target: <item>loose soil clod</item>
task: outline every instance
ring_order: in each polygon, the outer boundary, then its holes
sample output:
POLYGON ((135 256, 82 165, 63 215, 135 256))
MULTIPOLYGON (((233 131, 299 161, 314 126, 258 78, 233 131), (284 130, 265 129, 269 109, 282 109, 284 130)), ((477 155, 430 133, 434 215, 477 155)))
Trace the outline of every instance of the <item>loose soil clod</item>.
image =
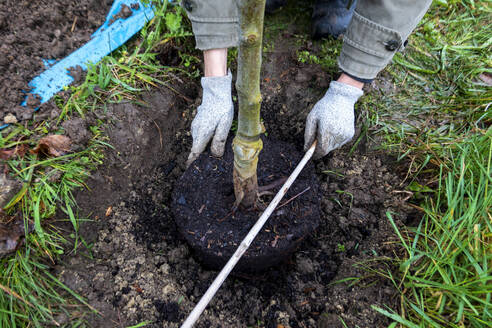
MULTIPOLYGON (((234 195, 232 181, 233 153, 230 141, 223 159, 216 158, 208 154, 201 155, 185 172, 177 182, 173 195, 172 207, 177 226, 186 240, 196 252, 200 260, 207 266, 214 269, 221 269, 233 254, 245 236, 261 214, 260 210, 246 209, 231 213, 234 203, 234 195)), ((283 202, 284 206, 273 212, 271 216, 255 240, 235 268, 235 272, 255 272, 277 265, 286 260, 303 240, 319 226, 319 206, 318 183, 314 170, 314 165, 309 163, 285 196, 285 200, 293 199, 290 203, 283 202)), ((269 185, 290 174, 302 156, 293 146, 284 142, 264 138, 264 147, 259 160, 258 180, 260 185, 269 185)), ((265 207, 269 200, 259 198, 265 207)))
MULTIPOLYGON (((21 188, 23 184, 16 180, 12 179, 3 171, 7 171, 7 166, 0 164, 0 209, 7 205, 10 200, 14 197, 21 188)), ((6 153, 0 149, 0 160, 3 160, 5 154, 5 159, 9 158, 10 154, 6 153)), ((15 150, 14 148, 11 153, 14 154, 15 150)))
POLYGON ((21 218, 17 217, 11 217, 6 215, 0 208, 0 259, 16 251, 23 241, 25 234, 24 222, 21 218))

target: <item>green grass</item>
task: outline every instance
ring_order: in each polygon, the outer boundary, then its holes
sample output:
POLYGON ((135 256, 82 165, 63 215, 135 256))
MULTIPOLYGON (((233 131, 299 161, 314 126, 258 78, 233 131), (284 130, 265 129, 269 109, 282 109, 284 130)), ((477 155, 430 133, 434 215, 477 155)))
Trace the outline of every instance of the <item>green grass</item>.
POLYGON ((0 300, 0 327, 23 327, 32 326, 37 327, 58 326, 57 317, 62 314, 71 315, 72 321, 71 328, 83 323, 87 311, 84 307, 91 308, 82 298, 67 288, 55 277, 50 274, 50 266, 44 259, 47 255, 35 253, 40 250, 33 247, 25 251, 18 251, 15 256, 0 261, 3 270, 2 274, 0 300))
MULTIPOLYGON (((23 188, 4 208, 8 214, 23 216, 26 229, 31 225, 35 229, 26 239, 24 247, 11 256, 0 260, 0 327, 36 327, 57 326, 57 316, 63 314, 70 318, 69 327, 87 326, 86 315, 93 310, 84 300, 49 273, 51 267, 66 250, 72 246, 75 251, 86 243, 77 233, 80 221, 73 195, 74 190, 86 187, 84 181, 96 167, 104 161, 103 149, 111 146, 103 132, 106 121, 98 120, 91 128, 92 137, 87 148, 58 157, 43 158, 28 153, 22 157, 15 157, 7 161, 10 175, 23 183, 23 188), (73 233, 61 232, 53 220, 56 211, 61 211, 73 227, 73 233)), ((55 102, 62 112, 58 118, 34 124, 12 126, 0 133, 0 148, 7 149, 24 144, 32 149, 40 138, 48 134, 64 134, 61 124, 64 120, 79 116, 83 117, 92 111, 105 111, 108 103, 138 100, 138 94, 153 87, 173 87, 167 82, 178 74, 192 76, 198 74, 198 59, 188 41, 191 35, 189 24, 183 22, 183 10, 178 6, 170 6, 167 1, 154 1, 156 17, 143 28, 139 35, 97 64, 90 66, 85 79, 81 85, 67 87, 68 100, 56 95, 55 102), (163 66, 157 57, 164 45, 179 49, 180 65, 176 67, 163 66)), ((145 326, 145 322, 136 326, 145 326)))
MULTIPOLYGON (((73 238, 77 244, 80 240, 77 231, 79 222, 76 216, 76 206, 72 193, 74 189, 84 187, 84 181, 92 169, 102 162, 102 149, 104 145, 104 137, 96 131, 85 150, 51 158, 42 158, 37 155, 28 153, 22 157, 15 157, 7 161, 11 177, 20 180, 24 185, 4 208, 7 214, 21 216, 24 220, 27 232, 32 225, 34 232, 25 239, 25 245, 12 256, 0 260, 1 273, 0 282, 0 327, 23 327, 29 325, 40 327, 55 324, 56 316, 63 312, 79 313, 84 302, 82 298, 70 291, 58 280, 49 273, 50 267, 64 251, 68 237, 61 233, 50 221, 57 209, 66 214, 66 218, 73 225, 74 231, 73 238)), ((32 149, 39 138, 52 128, 49 122, 43 122, 29 130, 21 125, 10 128, 1 134, 0 143, 1 148, 10 148, 23 144, 32 149)), ((74 315, 74 323, 79 320, 78 315, 74 315)))
POLYGON ((341 49, 342 42, 338 39, 330 38, 319 41, 313 41, 310 36, 311 17, 312 5, 309 1, 289 1, 287 6, 281 10, 271 15, 266 15, 264 23, 264 44, 263 51, 264 55, 274 50, 275 45, 282 33, 287 31, 289 26, 294 26, 292 46, 296 48, 297 59, 299 63, 314 64, 318 64, 324 70, 332 74, 336 74, 338 70, 337 59, 341 49))
POLYGON ((157 87, 166 87, 174 91, 169 82, 178 74, 197 77, 199 73, 198 67, 200 60, 191 46, 189 41, 192 36, 189 25, 182 22, 184 11, 178 6, 171 6, 163 0, 156 4, 155 17, 140 32, 139 37, 122 46, 110 56, 105 57, 96 65, 90 66, 84 82, 79 86, 67 88, 72 92, 67 102, 58 96, 55 98, 62 111, 58 121, 75 114, 83 116, 85 111, 103 109, 109 103, 118 103, 122 101, 137 101, 139 93, 157 87), (174 48, 183 49, 178 52, 181 63, 176 67, 162 65, 158 58, 159 53, 166 44, 174 48))
POLYGON ((409 169, 403 183, 414 196, 412 202, 422 212, 422 220, 416 228, 397 228, 393 220, 394 214, 388 213, 388 218, 394 227, 405 255, 395 260, 400 274, 396 276, 389 271, 382 274, 392 280, 401 293, 401 309, 374 308, 404 327, 492 327, 492 321, 492 239, 492 223, 490 215, 492 200, 490 191, 491 173, 492 135, 490 105, 492 101, 492 87, 483 81, 484 74, 492 74, 492 10, 489 1, 442 1, 433 5, 410 39, 409 45, 403 54, 397 54, 383 76, 394 88, 376 90, 364 97, 358 108, 366 118, 373 133, 383 138, 381 148, 392 151, 409 169))
POLYGON ((444 192, 435 198, 428 197, 423 205, 424 218, 417 228, 409 229, 409 236, 397 229, 390 212, 388 216, 404 247, 406 256, 400 259, 400 269, 403 276, 400 284, 403 300, 404 312, 394 318, 402 324, 407 320, 414 322, 416 327, 486 327, 492 323, 492 304, 491 300, 492 288, 492 223, 490 216, 492 197, 490 190, 492 183, 492 130, 485 134, 472 136, 459 145, 455 151, 451 150, 449 156, 455 158, 446 174, 441 169, 440 181, 443 185, 438 188, 444 192))

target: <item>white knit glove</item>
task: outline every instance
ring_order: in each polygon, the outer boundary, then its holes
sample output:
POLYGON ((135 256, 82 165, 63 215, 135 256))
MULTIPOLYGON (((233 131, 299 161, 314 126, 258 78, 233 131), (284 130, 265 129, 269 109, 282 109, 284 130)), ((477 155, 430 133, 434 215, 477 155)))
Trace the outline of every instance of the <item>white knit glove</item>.
POLYGON ((361 89, 340 82, 332 81, 329 88, 323 98, 317 102, 307 117, 305 132, 305 143, 304 147, 306 151, 311 146, 315 139, 318 141, 314 156, 316 158, 320 158, 351 140, 354 135, 355 131, 354 105, 363 93, 361 89))
POLYGON ((197 113, 191 125, 191 132, 193 139, 193 144, 186 164, 188 166, 204 151, 213 135, 213 139, 211 145, 211 152, 214 156, 221 157, 224 152, 225 143, 232 123, 234 113, 231 93, 232 75, 229 71, 227 76, 219 77, 202 77, 201 80, 203 91, 202 104, 197 108, 197 113))

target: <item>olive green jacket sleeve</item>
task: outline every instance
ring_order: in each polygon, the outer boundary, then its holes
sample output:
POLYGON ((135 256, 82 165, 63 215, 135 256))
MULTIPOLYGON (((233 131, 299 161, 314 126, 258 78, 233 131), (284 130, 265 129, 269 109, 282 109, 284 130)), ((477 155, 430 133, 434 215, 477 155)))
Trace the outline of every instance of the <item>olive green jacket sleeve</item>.
POLYGON ((352 19, 343 38, 343 43, 341 53, 338 59, 338 63, 341 70, 353 76, 363 79, 373 79, 389 63, 396 52, 403 49, 408 37, 429 8, 432 0, 359 0, 352 19))
MULTIPOLYGON (((341 70, 353 76, 363 79, 373 79, 389 63, 396 52, 403 49, 407 38, 424 15, 433 0, 359 0, 352 20, 344 36, 342 49, 338 61, 341 70)), ((181 4, 185 9, 191 22, 196 41, 197 48, 202 50, 233 47, 238 45, 238 19, 237 2, 242 0, 183 0, 181 4)))
POLYGON ((234 47, 238 45, 238 38, 239 32, 237 4, 235 0, 184 0, 180 3, 187 12, 188 17, 192 23, 192 27, 196 42, 196 47, 201 50, 234 47))

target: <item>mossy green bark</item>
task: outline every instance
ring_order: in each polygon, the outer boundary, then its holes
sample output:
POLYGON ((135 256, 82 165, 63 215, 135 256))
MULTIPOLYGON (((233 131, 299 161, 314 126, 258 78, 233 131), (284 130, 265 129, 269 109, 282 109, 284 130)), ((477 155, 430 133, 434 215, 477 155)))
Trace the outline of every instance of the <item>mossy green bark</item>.
POLYGON ((236 205, 240 204, 245 207, 251 207, 256 203, 258 187, 257 178, 257 168, 258 156, 262 148, 262 143, 260 136, 264 129, 260 121, 261 94, 260 89, 260 75, 261 69, 263 25, 264 18, 265 0, 243 0, 238 3, 239 11, 240 38, 238 56, 238 75, 236 85, 239 105, 238 130, 233 142, 234 158, 234 169, 233 174, 236 205))

